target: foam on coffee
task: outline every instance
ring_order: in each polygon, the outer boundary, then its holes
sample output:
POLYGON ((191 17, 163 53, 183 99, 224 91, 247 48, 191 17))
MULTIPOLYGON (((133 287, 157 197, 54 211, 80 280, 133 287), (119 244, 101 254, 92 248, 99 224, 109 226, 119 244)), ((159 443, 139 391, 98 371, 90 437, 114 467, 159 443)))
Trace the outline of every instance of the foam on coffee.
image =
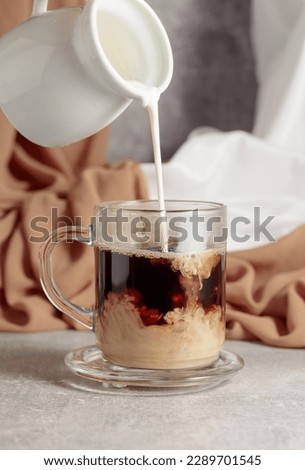
POLYGON ((148 258, 149 259, 159 259, 172 260, 173 269, 181 271, 185 276, 199 275, 203 277, 204 273, 211 272, 207 268, 209 264, 219 260, 219 257, 224 253, 220 250, 215 248, 208 249, 200 252, 185 252, 181 253, 174 251, 169 251, 163 252, 148 248, 132 248, 129 246, 111 244, 101 241, 95 241, 94 246, 99 249, 119 253, 123 255, 148 258))

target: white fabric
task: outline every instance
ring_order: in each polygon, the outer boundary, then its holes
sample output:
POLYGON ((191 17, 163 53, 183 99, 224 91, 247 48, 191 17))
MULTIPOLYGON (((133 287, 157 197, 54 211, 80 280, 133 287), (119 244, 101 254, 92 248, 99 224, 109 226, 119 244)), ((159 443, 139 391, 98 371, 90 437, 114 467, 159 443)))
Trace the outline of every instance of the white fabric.
POLYGON ((273 144, 280 145, 286 148, 304 153, 305 149, 305 20, 305 0, 254 0, 253 17, 253 41, 255 46, 257 61, 257 70, 260 86, 257 103, 257 114, 253 133, 258 136, 273 144))
MULTIPOLYGON (((252 32, 256 58, 259 87, 255 122, 252 134, 239 131, 225 133, 209 128, 201 128, 194 131, 169 162, 163 165, 165 198, 169 199, 208 200, 223 202, 228 206, 229 226, 236 217, 246 217, 250 223, 246 225, 242 223, 237 225, 238 238, 250 234, 250 239, 244 242, 238 242, 236 237, 229 236, 228 245, 229 250, 256 247, 269 241, 265 236, 258 236, 255 230, 258 224, 254 220, 255 207, 259 207, 261 224, 268 215, 275 217, 266 227, 274 239, 286 234, 305 222, 305 22, 305 0, 253 0, 252 14, 253 22, 252 32)), ((157 198, 154 164, 143 164, 142 168, 147 178, 151 198, 157 198)))

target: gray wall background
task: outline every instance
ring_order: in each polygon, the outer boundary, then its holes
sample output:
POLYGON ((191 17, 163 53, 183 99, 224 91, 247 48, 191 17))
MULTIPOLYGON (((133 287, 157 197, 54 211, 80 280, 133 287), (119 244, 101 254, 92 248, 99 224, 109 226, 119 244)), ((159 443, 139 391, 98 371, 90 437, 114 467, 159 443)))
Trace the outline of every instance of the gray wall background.
MULTIPOLYGON (((250 36, 250 0, 147 0, 159 16, 167 31, 172 45, 175 65, 174 77, 169 87, 160 98, 160 123, 163 161, 167 161, 185 140, 191 130, 200 126, 212 126, 224 131, 239 129, 250 131, 253 123, 255 100, 257 87, 254 68, 254 62, 250 36)), ((147 112, 134 102, 113 124, 110 138, 109 159, 115 161, 129 158, 145 162, 152 161, 152 147, 147 112)))

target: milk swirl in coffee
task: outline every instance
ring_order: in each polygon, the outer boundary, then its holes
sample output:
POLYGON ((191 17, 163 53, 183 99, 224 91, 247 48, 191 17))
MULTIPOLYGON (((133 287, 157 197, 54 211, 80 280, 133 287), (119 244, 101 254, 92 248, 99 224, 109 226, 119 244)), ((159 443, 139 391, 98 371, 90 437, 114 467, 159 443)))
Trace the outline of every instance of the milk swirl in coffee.
POLYGON ((196 254, 175 253, 170 251, 166 253, 149 251, 131 251, 111 248, 101 244, 96 247, 96 264, 98 268, 96 290, 99 296, 96 303, 100 306, 96 326, 96 334, 98 346, 109 361, 131 367, 161 369, 171 369, 204 366, 216 360, 224 342, 224 257, 215 250, 209 250, 196 254))

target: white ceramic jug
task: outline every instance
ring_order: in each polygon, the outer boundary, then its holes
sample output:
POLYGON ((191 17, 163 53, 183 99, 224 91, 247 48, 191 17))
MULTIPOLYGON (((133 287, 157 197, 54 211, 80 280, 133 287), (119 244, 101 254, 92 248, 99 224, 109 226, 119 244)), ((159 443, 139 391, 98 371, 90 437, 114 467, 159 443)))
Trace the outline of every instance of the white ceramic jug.
POLYGON ((172 77, 173 63, 171 47, 165 30, 156 14, 144 0, 88 0, 84 8, 76 7, 47 11, 48 0, 34 0, 32 17, 0 38, 0 106, 9 120, 21 134, 36 144, 52 147, 66 145, 91 135, 108 125, 122 113, 133 99, 143 101, 145 88, 156 88, 158 93, 162 93, 167 87, 172 77), (138 81, 145 87, 137 86, 138 81))

